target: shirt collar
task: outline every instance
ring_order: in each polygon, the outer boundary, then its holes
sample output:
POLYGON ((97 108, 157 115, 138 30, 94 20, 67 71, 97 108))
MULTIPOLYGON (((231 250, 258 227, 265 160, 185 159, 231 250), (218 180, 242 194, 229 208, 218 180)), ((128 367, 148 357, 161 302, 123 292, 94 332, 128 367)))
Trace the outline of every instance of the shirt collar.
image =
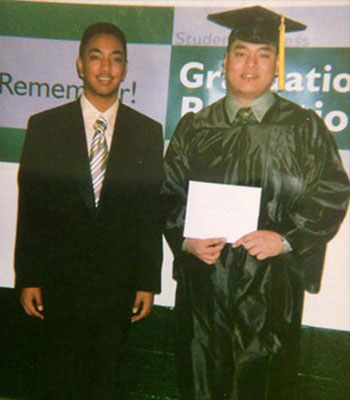
POLYGON ((260 123, 267 112, 274 103, 275 102, 275 98, 272 92, 268 91, 248 105, 243 105, 233 97, 228 94, 225 99, 225 107, 227 114, 229 118, 229 122, 232 123, 234 120, 239 109, 241 108, 248 107, 252 108, 253 113, 258 122, 260 123))
POLYGON ((93 127, 97 119, 102 116, 107 120, 107 124, 108 128, 105 135, 111 136, 113 133, 116 116, 119 106, 120 101, 118 97, 111 107, 106 110, 107 111, 102 112, 96 109, 87 98, 83 93, 80 99, 84 120, 91 127, 93 127))

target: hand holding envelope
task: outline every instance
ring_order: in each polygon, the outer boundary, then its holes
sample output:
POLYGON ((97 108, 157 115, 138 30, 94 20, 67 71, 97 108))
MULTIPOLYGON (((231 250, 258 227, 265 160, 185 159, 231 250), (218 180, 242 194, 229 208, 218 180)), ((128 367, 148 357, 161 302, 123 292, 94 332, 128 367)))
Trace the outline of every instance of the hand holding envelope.
POLYGON ((259 231, 252 232, 244 236, 235 242, 232 246, 234 248, 238 247, 242 244, 244 246, 250 255, 255 256, 259 260, 263 260, 267 258, 277 256, 283 252, 283 243, 280 235, 274 231, 264 230, 257 230, 259 231))
POLYGON ((232 247, 244 246, 250 254, 260 260, 280 254, 283 250, 283 246, 280 235, 275 232, 263 230, 257 232, 261 195, 261 188, 233 185, 190 181, 188 194, 184 233, 186 250, 208 264, 213 264, 218 258, 225 243, 233 243, 232 247))
POLYGON ((226 238, 219 238, 201 239, 187 238, 185 241, 185 250, 200 259, 204 262, 210 265, 215 263, 220 256, 221 251, 226 243, 226 238))

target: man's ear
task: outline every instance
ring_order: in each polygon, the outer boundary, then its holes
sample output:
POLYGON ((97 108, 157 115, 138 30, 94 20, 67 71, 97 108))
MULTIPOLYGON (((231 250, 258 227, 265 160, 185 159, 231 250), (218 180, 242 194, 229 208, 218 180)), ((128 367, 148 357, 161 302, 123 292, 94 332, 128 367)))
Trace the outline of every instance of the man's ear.
POLYGON ((275 74, 275 76, 278 76, 279 72, 279 55, 277 55, 276 58, 275 74))
POLYGON ((76 65, 78 75, 82 80, 84 76, 83 69, 83 63, 81 58, 80 56, 77 58, 76 65))
POLYGON ((128 70, 128 62, 126 61, 124 68, 122 80, 124 80, 127 74, 128 70))
POLYGON ((225 55, 222 65, 222 70, 221 72, 224 77, 226 74, 226 69, 227 59, 228 55, 226 51, 225 55))

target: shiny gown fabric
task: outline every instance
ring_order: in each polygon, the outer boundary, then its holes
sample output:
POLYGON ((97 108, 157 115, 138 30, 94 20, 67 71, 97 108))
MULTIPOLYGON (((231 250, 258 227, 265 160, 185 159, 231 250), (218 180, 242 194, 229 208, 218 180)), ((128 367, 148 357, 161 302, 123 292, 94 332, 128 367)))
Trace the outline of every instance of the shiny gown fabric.
POLYGON ((344 216, 350 191, 349 182, 340 160, 335 142, 323 123, 314 112, 304 109, 276 95, 275 102, 260 123, 252 122, 242 127, 229 123, 223 99, 195 114, 190 113, 182 117, 167 151, 165 164, 166 180, 162 190, 167 214, 166 237, 174 254, 174 276, 178 283, 176 303, 177 327, 177 354, 180 388, 184 400, 242 400, 291 399, 295 384, 300 329, 304 290, 315 293, 319 291, 327 242, 335 235, 344 216), (249 255, 244 248, 233 249, 226 244, 218 261, 210 266, 182 250, 185 208, 189 180, 262 187, 259 228, 275 231, 286 237, 293 249, 291 253, 261 261, 249 255))

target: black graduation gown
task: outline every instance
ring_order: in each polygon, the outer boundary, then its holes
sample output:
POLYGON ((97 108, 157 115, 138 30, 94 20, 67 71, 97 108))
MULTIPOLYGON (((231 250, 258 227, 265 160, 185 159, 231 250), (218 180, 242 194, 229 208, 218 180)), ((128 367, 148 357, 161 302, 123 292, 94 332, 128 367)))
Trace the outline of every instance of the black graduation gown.
POLYGON ((335 235, 344 216, 350 191, 348 178, 341 163, 335 142, 322 121, 316 114, 276 95, 276 100, 261 123, 252 123, 245 126, 231 126, 227 117, 223 99, 195 114, 189 113, 182 118, 175 132, 167 152, 165 163, 166 180, 163 189, 167 218, 165 234, 174 254, 174 277, 178 282, 176 303, 177 325, 177 358, 181 393, 185 400, 206 400, 291 399, 296 369, 304 290, 315 293, 319 290, 327 242, 335 235), (233 249, 227 244, 215 265, 209 266, 182 250, 185 207, 189 180, 262 187, 259 228, 278 232, 288 240, 294 250, 290 253, 260 261, 248 254, 244 248, 233 249))

